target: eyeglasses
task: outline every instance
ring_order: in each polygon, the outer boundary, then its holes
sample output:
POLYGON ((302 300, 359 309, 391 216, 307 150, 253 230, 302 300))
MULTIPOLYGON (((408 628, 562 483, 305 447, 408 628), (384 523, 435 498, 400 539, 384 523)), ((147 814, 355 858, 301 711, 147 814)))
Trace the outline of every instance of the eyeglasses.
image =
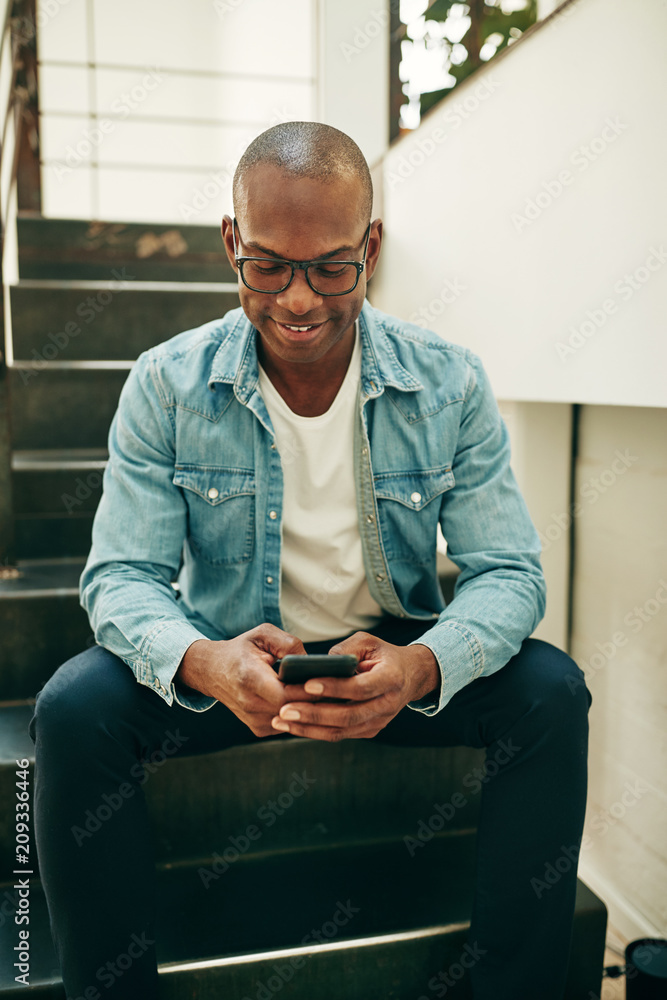
MULTIPOLYGON (((237 252, 236 231, 238 225, 235 218, 233 224, 233 240, 235 260, 244 283, 251 290, 266 293, 278 293, 287 289, 292 281, 296 270, 303 270, 309 286, 316 294, 323 296, 331 296, 348 294, 356 288, 360 277, 364 270, 371 226, 370 221, 364 235, 365 242, 362 261, 320 259, 307 261, 295 261, 269 257, 257 257, 239 256, 237 252)), ((239 239, 242 240, 239 228, 239 239)))

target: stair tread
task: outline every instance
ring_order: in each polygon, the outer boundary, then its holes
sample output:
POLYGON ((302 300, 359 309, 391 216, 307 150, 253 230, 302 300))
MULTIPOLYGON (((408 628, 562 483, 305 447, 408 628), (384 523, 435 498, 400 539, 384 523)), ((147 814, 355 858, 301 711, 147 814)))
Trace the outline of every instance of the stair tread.
POLYGON ((111 290, 119 297, 147 292, 184 293, 190 295, 198 293, 223 292, 238 292, 238 285, 234 282, 179 281, 170 279, 160 280, 143 280, 128 277, 124 282, 124 287, 119 288, 120 279, 27 278, 23 278, 11 285, 11 289, 33 292, 37 290, 61 291, 78 290, 111 290))
POLYGON ((98 467, 107 463, 109 450, 100 448, 58 448, 56 449, 27 449, 17 450, 12 453, 12 470, 17 471, 24 471, 81 468, 98 467))
POLYGON ((17 563, 18 576, 13 579, 0 579, 0 599, 27 596, 33 593, 47 591, 52 592, 54 596, 69 593, 74 589, 78 591, 78 583, 85 564, 83 559, 57 559, 50 561, 25 561, 17 563))

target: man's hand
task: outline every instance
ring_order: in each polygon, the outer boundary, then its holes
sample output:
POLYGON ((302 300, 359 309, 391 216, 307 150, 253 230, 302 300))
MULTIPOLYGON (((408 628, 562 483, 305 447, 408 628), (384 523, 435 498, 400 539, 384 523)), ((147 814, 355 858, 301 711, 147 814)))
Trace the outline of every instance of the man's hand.
MULTIPOLYGON (((356 654, 359 659, 359 674, 349 678, 309 679, 304 686, 306 700, 291 700, 284 704, 272 722, 275 729, 299 736, 328 741, 347 739, 372 738, 379 732, 411 701, 420 699, 440 686, 440 672, 436 658, 428 647, 418 644, 401 647, 386 642, 366 633, 358 632, 331 648, 330 654, 356 654), (316 698, 348 698, 347 704, 320 702, 316 698)), ((285 692, 290 695, 290 687, 285 692)))
POLYGON ((288 654, 305 654, 301 640, 266 622, 231 640, 215 641, 202 639, 196 641, 187 649, 174 679, 223 703, 258 736, 275 736, 279 732, 270 724, 284 703, 289 693, 303 696, 303 686, 286 686, 279 680, 272 665, 276 659, 288 654))

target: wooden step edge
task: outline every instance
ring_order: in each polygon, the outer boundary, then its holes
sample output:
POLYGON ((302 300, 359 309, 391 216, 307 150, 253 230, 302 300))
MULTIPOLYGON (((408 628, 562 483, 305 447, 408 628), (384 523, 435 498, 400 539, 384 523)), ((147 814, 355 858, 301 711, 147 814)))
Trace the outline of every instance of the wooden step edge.
POLYGON ((125 292, 150 292, 185 293, 189 295, 195 293, 223 293, 238 294, 238 284, 234 282, 196 282, 168 280, 141 280, 122 273, 125 267, 118 271, 118 276, 115 280, 95 279, 33 279, 23 278, 10 286, 10 292, 16 290, 87 290, 110 291, 121 295, 125 292))
POLYGON ((308 957, 333 952, 355 950, 408 942, 425 938, 438 937, 469 930, 470 921, 417 928, 412 930, 337 940, 256 952, 247 952, 241 954, 201 960, 159 964, 159 975, 166 975, 174 973, 199 971, 235 965, 239 966, 267 961, 284 960, 293 957, 308 957))
POLYGON ((107 371, 116 370, 129 370, 136 364, 135 360, 91 360, 69 361, 26 360, 13 358, 7 365, 8 370, 25 371, 38 371, 85 370, 107 371))
POLYGON ((55 449, 51 450, 18 450, 12 453, 11 460, 11 467, 14 472, 40 472, 101 470, 105 469, 108 462, 108 453, 106 449, 55 449))

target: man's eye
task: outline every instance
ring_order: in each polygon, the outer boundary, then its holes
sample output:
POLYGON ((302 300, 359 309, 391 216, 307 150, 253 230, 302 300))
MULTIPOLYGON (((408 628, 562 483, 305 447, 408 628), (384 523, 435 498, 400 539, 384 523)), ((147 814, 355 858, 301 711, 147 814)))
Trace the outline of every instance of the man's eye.
POLYGON ((317 274, 326 277, 336 277, 345 273, 348 268, 348 265, 337 262, 331 262, 333 263, 317 265, 315 269, 317 274))
POLYGON ((274 274, 279 272, 285 270, 285 265, 279 264, 268 264, 264 265, 256 261, 251 263, 254 269, 262 273, 269 274, 274 274))

